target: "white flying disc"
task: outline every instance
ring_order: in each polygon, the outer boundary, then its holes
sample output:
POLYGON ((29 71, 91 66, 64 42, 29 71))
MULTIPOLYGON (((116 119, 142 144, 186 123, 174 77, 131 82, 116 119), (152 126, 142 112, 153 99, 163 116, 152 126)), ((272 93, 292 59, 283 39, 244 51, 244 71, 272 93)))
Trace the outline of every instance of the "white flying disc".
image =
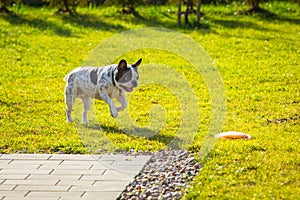
POLYGON ((227 132, 223 132, 215 135, 216 138, 225 139, 251 139, 251 136, 248 134, 247 134, 240 132, 233 131, 229 131, 227 132))

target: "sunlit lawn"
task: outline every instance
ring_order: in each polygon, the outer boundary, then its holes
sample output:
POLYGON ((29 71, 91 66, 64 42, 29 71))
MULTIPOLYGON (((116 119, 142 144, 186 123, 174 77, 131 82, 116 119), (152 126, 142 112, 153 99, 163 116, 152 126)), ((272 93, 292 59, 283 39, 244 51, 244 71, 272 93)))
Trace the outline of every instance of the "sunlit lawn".
MULTIPOLYGON (((44 8, 13 8, 17 16, 0 15, 0 22, 0 146, 1 153, 88 153, 82 138, 78 133, 75 124, 66 123, 63 91, 64 87, 63 77, 72 69, 80 66, 91 51, 107 38, 122 31, 149 26, 155 26, 173 29, 189 36, 200 44, 208 53, 214 61, 222 77, 226 91, 226 121, 223 131, 235 130, 245 132, 254 138, 248 141, 219 141, 207 157, 200 159, 206 165, 194 182, 186 198, 205 199, 209 197, 216 199, 297 199, 300 192, 300 160, 299 156, 300 142, 299 114, 300 96, 299 82, 300 28, 299 24, 300 8, 293 4, 263 4, 273 14, 269 15, 257 14, 250 16, 233 16, 234 11, 246 8, 237 5, 216 7, 204 5, 203 10, 206 14, 202 21, 202 29, 186 26, 181 29, 176 27, 176 8, 171 6, 157 7, 137 7, 140 18, 120 14, 117 7, 92 9, 82 8, 78 10, 80 15, 76 17, 53 15, 55 10, 44 8)), ((149 85, 138 88, 132 95, 128 111, 133 121, 140 127, 147 127, 151 122, 149 115, 152 104, 164 106, 166 117, 166 124, 158 134, 149 138, 136 137, 122 132, 114 119, 110 117, 107 105, 102 102, 96 102, 95 107, 98 122, 107 137, 121 150, 137 149, 154 151, 163 148, 175 136, 180 124, 180 103, 171 91, 158 85, 149 85)), ((203 79, 186 60, 168 52, 147 49, 123 55, 129 62, 133 62, 142 56, 144 65, 154 63, 164 64, 173 68, 189 82, 195 93, 201 115, 197 134, 191 150, 198 151, 207 132, 211 116, 211 101, 209 91, 203 79)), ((141 70, 148 70, 141 65, 141 70)))

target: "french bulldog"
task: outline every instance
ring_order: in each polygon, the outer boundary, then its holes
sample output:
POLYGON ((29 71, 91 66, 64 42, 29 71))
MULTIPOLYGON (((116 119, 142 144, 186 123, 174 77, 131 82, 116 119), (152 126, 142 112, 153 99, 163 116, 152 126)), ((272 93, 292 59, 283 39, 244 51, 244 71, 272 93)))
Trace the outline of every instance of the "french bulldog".
POLYGON ((127 64, 126 60, 122 59, 118 64, 114 64, 102 67, 80 67, 75 69, 68 74, 64 77, 64 81, 66 81, 65 91, 64 92, 65 96, 66 110, 67 121, 72 123, 72 118, 71 114, 74 103, 76 98, 80 98, 83 104, 82 122, 88 123, 88 119, 87 114, 90 107, 92 98, 102 100, 108 104, 110 109, 110 113, 112 117, 116 118, 118 116, 118 112, 123 110, 127 107, 128 103, 126 99, 126 92, 132 92, 134 88, 138 86, 138 81, 139 77, 138 70, 138 66, 141 64, 142 60, 141 57, 137 62, 131 65, 127 64), (112 99, 116 98, 120 105, 119 107, 116 107, 112 99))

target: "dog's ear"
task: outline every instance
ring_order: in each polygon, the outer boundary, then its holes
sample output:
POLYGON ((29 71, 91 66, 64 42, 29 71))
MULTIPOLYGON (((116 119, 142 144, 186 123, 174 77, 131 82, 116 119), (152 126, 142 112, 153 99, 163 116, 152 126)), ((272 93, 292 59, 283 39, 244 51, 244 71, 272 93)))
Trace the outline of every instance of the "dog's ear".
POLYGON ((141 58, 135 63, 131 65, 135 68, 139 66, 142 61, 142 58, 141 58))
POLYGON ((127 64, 126 60, 122 59, 119 63, 117 67, 118 70, 122 70, 127 69, 127 64))

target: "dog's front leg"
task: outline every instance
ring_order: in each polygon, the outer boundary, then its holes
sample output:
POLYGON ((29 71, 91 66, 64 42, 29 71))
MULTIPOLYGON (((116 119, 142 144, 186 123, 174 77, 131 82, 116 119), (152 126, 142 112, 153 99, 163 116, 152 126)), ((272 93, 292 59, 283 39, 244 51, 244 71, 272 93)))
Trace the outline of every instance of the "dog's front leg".
POLYGON ((120 102, 121 105, 118 107, 117 108, 118 111, 120 111, 124 110, 127 106, 128 102, 127 104, 126 96, 124 92, 123 92, 117 97, 117 101, 120 102))
POLYGON ((102 94, 101 97, 102 101, 103 100, 109 105, 110 109, 111 116, 115 118, 118 116, 118 112, 116 107, 113 101, 109 96, 108 94, 102 94))

